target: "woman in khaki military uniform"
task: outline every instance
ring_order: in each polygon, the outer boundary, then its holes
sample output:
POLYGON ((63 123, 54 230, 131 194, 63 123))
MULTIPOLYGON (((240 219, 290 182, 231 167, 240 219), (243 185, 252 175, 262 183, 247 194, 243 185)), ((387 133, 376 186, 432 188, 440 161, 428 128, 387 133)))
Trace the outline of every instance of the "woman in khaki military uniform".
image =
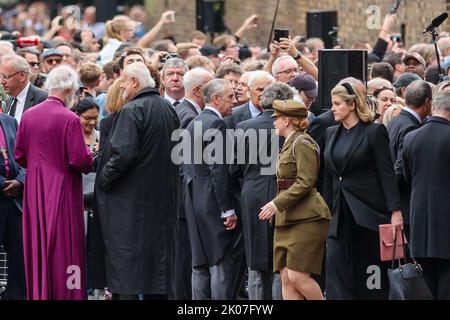
POLYGON ((264 206, 260 214, 260 219, 270 219, 275 214, 274 254, 274 272, 279 271, 281 275, 283 298, 287 300, 301 299, 320 300, 324 299, 321 289, 315 280, 311 277, 311 273, 320 275, 322 268, 322 262, 330 217, 330 212, 325 202, 316 189, 316 184, 319 167, 319 149, 316 143, 305 131, 308 125, 306 119, 308 114, 306 108, 302 103, 291 100, 284 101, 276 100, 273 104, 274 113, 271 117, 276 117, 274 124, 278 135, 285 137, 285 142, 280 153, 277 166, 277 179, 278 195, 274 200, 264 206))

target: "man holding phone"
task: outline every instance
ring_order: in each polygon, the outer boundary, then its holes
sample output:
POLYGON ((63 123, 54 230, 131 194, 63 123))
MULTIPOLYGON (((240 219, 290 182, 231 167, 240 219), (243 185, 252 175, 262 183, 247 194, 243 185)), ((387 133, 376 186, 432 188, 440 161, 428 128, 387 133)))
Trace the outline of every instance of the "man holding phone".
POLYGON ((312 61, 302 55, 296 47, 294 42, 289 35, 289 30, 285 29, 274 29, 274 40, 270 46, 271 56, 266 67, 266 71, 271 71, 273 75, 278 82, 286 83, 296 77, 301 70, 309 74, 317 81, 318 79, 318 70, 312 61))

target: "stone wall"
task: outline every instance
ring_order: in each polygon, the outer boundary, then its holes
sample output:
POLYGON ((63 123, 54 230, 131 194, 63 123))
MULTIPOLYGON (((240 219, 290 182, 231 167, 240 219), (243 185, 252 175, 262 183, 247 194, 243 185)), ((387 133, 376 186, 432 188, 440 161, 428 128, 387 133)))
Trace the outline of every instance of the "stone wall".
MULTIPOLYGON (((367 28, 367 21, 372 15, 366 11, 373 5, 378 6, 381 14, 381 24, 383 18, 395 1, 391 0, 322 0, 318 1, 304 0, 280 0, 280 5, 276 27, 288 27, 292 34, 306 35, 306 11, 313 9, 326 9, 338 11, 339 36, 346 47, 357 41, 364 40, 375 42, 379 30, 367 28)), ((246 39, 249 43, 265 46, 268 41, 271 24, 276 4, 276 0, 225 0, 225 23, 230 30, 235 31, 241 25, 245 18, 254 13, 259 15, 259 27, 246 33, 246 39)), ((450 0, 409 0, 402 2, 398 12, 398 32, 400 32, 400 23, 406 23, 407 46, 419 42, 430 42, 430 37, 421 37, 421 32, 430 22, 433 18, 446 10, 450 9, 450 0)), ((196 0, 145 0, 150 16, 150 24, 156 22, 159 16, 164 10, 171 9, 176 10, 176 26, 171 26, 164 29, 163 34, 174 34, 178 41, 186 41, 189 33, 196 28, 196 0)), ((440 30, 449 32, 449 20, 441 26, 440 30)))

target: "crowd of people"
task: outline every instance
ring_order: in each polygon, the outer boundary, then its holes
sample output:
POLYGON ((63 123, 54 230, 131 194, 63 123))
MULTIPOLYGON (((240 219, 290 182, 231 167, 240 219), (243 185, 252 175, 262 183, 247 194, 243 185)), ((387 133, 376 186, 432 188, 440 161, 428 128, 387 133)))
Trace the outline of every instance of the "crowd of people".
POLYGON ((402 230, 424 272, 425 279, 435 299, 450 299, 450 168, 450 79, 450 35, 441 32, 439 42, 441 70, 432 44, 419 43, 407 48, 390 37, 396 29, 396 15, 387 15, 374 47, 364 40, 346 47, 368 51, 368 83, 350 76, 343 79, 331 90, 332 106, 318 106, 318 51, 325 48, 322 39, 297 36, 272 41, 269 50, 245 42, 245 32, 257 27, 257 14, 247 18, 236 32, 212 38, 197 30, 184 42, 159 37, 165 25, 175 23, 172 10, 166 11, 150 30, 145 31, 146 9, 138 5, 102 24, 95 21, 95 7, 83 8, 81 22, 74 19, 73 7, 66 7, 51 21, 46 4, 40 1, 27 6, 23 4, 1 14, 0 67, 0 242, 8 257, 8 280, 4 298, 13 300, 84 299, 101 296, 115 300, 159 299, 198 300, 250 299, 255 300, 321 300, 388 299, 389 286, 387 270, 391 263, 380 261, 379 225, 391 223, 393 235, 402 230), (15 34, 18 30, 22 36, 39 36, 39 42, 24 47, 15 34), (244 139, 232 136, 230 158, 229 132, 244 132, 244 139), (372 270, 378 270, 376 282, 369 285, 372 270), (182 132, 181 150, 174 132, 182 132))

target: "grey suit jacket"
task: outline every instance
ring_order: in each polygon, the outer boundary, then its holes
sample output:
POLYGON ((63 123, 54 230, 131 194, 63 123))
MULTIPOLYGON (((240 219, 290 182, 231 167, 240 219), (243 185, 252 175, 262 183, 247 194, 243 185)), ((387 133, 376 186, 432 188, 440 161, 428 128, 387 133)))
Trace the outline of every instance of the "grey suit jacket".
MULTIPOLYGON (((48 95, 49 94, 45 91, 31 84, 27 93, 23 112, 47 99, 48 95)), ((10 96, 7 100, 6 105, 6 109, 5 111, 8 115, 11 108, 12 100, 13 102, 13 97, 10 96)))
POLYGON ((188 124, 196 117, 197 117, 198 113, 194 105, 187 100, 185 98, 180 104, 175 107, 175 110, 180 121, 180 128, 184 129, 187 128, 188 124))
POLYGON ((252 119, 252 116, 249 107, 249 102, 246 103, 240 106, 236 107, 232 110, 232 114, 224 118, 224 120, 226 124, 228 129, 235 129, 238 123, 242 122, 246 120, 252 119))

